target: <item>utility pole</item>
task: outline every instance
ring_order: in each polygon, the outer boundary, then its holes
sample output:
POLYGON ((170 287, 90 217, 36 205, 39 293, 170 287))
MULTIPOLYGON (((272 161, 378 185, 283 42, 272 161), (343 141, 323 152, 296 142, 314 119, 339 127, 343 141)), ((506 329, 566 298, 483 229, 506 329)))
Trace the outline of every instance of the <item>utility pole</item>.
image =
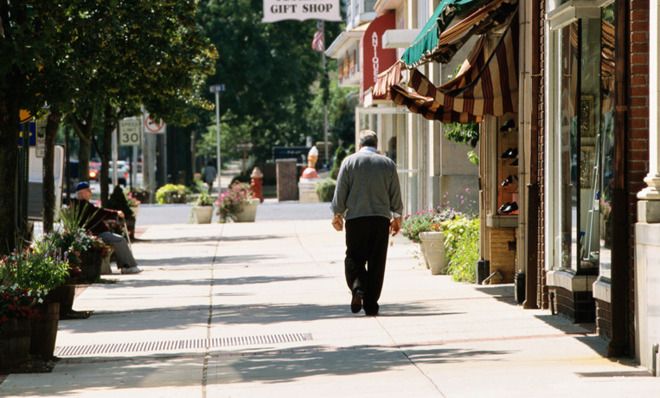
POLYGON ((215 102, 216 124, 216 149, 217 159, 216 157, 217 165, 217 184, 218 194, 221 190, 221 151, 220 118, 219 94, 225 90, 225 84, 217 84, 210 86, 210 92, 215 94, 215 102))
POLYGON ((322 33, 323 37, 323 51, 321 51, 322 57, 323 83, 323 99, 324 107, 323 105, 324 113, 324 147, 325 163, 328 169, 330 167, 329 160, 330 162, 329 153, 328 130, 328 110, 329 84, 327 70, 325 50, 325 37, 324 22, 322 19, 319 23, 319 29, 322 33))

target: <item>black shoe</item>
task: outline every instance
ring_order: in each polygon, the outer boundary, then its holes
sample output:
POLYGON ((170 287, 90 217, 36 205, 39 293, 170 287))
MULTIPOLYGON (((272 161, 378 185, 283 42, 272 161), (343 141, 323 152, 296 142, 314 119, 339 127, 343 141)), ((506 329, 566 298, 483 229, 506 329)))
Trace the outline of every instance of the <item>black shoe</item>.
POLYGON ((374 307, 374 305, 365 305, 365 314, 368 316, 377 316, 379 312, 379 307, 377 303, 374 307))
POLYGON ((514 159, 514 161, 512 161, 510 165, 513 166, 518 166, 518 158, 514 159))
POLYGON ((361 311, 362 307, 363 293, 362 291, 358 289, 354 289, 353 294, 352 292, 351 308, 351 312, 353 313, 357 313, 361 311))
POLYGON ((509 175, 509 176, 502 180, 501 183, 500 183, 502 187, 504 187, 514 182, 515 181, 517 181, 517 176, 513 175, 509 175))
POLYGON ((515 128, 515 123, 514 119, 509 119, 500 127, 500 131, 502 132, 506 132, 510 131, 515 128))
POLYGON ((503 214, 508 214, 519 209, 518 208, 517 202, 506 202, 498 209, 498 213, 503 214))
POLYGON ((501 155, 501 158, 504 159, 513 159, 517 157, 518 153, 518 149, 516 148, 508 148, 508 149, 504 151, 501 155))

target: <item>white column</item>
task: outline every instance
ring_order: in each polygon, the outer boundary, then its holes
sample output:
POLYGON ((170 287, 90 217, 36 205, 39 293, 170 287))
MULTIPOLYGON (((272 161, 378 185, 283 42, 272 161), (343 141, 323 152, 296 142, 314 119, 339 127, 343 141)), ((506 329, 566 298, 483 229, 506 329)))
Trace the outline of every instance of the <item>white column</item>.
POLYGON ((638 198, 644 200, 660 200, 660 158, 659 121, 660 103, 659 99, 660 93, 659 81, 660 73, 660 60, 658 56, 660 37, 660 31, 658 25, 658 18, 660 15, 660 2, 652 2, 649 18, 650 23, 649 27, 650 33, 649 65, 650 69, 649 74, 649 172, 644 180, 648 186, 638 193, 638 198))

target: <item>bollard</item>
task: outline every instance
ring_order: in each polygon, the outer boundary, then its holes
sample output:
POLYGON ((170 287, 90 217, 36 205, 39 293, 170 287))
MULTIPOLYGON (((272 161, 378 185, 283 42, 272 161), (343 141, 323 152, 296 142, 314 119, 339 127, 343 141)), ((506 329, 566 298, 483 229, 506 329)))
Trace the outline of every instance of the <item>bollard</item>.
POLYGON ((250 184, 254 197, 259 199, 262 204, 264 200, 263 193, 263 174, 258 167, 254 167, 254 168, 251 174, 251 182, 250 184))

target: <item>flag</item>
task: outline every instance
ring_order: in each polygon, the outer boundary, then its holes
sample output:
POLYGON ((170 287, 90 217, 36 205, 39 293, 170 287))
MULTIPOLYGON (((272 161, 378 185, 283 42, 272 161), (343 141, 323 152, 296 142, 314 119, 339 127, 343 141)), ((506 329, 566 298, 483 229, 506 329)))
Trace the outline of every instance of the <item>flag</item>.
POLYGON ((311 45, 311 46, 314 51, 322 52, 325 51, 324 38, 324 30, 322 26, 315 32, 311 45))

